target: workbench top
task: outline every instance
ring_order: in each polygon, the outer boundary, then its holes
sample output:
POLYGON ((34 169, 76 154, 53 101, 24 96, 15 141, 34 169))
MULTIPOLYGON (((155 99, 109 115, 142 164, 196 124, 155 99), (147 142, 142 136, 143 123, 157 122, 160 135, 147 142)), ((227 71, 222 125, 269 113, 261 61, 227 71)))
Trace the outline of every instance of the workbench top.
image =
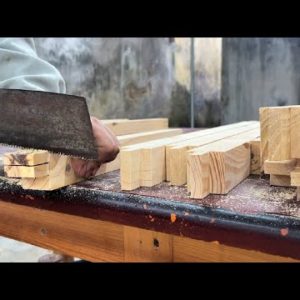
POLYGON ((171 186, 167 183, 163 183, 151 188, 141 188, 129 192, 121 191, 119 181, 119 171, 114 171, 56 191, 26 191, 16 184, 14 180, 0 176, 0 200, 48 210, 142 228, 207 241, 216 241, 226 245, 300 259, 300 204, 296 199, 296 188, 271 187, 267 178, 260 178, 254 175, 249 177, 226 195, 211 195, 202 200, 196 199, 190 199, 184 187, 171 186))

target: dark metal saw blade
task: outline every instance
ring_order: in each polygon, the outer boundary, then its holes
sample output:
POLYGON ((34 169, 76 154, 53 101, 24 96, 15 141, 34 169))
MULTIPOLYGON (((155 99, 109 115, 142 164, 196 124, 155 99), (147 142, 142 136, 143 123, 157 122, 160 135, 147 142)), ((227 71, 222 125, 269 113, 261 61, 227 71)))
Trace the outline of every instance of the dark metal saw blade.
POLYGON ((0 89, 0 143, 20 147, 47 150, 51 152, 90 159, 98 159, 97 150, 94 143, 94 138, 89 114, 85 98, 71 95, 34 91, 7 89, 0 89))

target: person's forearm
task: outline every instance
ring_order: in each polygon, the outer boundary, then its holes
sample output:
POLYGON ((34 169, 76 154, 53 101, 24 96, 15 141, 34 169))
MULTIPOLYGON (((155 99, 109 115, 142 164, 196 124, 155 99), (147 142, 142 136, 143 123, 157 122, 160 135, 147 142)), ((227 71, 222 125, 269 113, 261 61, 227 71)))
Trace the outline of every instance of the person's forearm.
POLYGON ((52 65, 38 57, 35 49, 34 40, 31 38, 0 38, 0 88, 16 89, 35 90, 62 93, 66 93, 66 88, 64 80, 58 70, 52 65))

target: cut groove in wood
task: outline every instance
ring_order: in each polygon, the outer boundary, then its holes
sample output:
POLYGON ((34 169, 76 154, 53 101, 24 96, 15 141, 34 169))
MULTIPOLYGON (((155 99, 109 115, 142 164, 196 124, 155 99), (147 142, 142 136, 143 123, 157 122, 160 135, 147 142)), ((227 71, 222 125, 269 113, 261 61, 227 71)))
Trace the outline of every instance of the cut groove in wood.
POLYGON ((71 166, 71 158, 68 156, 55 154, 51 154, 49 164, 49 175, 44 177, 38 178, 21 178, 19 183, 24 189, 43 190, 53 190, 72 184, 85 180, 75 175, 73 168, 71 166))

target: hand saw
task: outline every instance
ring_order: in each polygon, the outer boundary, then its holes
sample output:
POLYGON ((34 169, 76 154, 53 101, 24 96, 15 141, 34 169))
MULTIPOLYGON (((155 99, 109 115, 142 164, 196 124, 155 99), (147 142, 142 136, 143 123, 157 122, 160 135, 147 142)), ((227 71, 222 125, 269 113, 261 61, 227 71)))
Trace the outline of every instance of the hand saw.
POLYGON ((97 149, 95 145, 91 122, 85 98, 71 95, 34 91, 10 89, 0 89, 0 143, 17 147, 47 150, 51 152, 89 159, 98 159, 97 149))

